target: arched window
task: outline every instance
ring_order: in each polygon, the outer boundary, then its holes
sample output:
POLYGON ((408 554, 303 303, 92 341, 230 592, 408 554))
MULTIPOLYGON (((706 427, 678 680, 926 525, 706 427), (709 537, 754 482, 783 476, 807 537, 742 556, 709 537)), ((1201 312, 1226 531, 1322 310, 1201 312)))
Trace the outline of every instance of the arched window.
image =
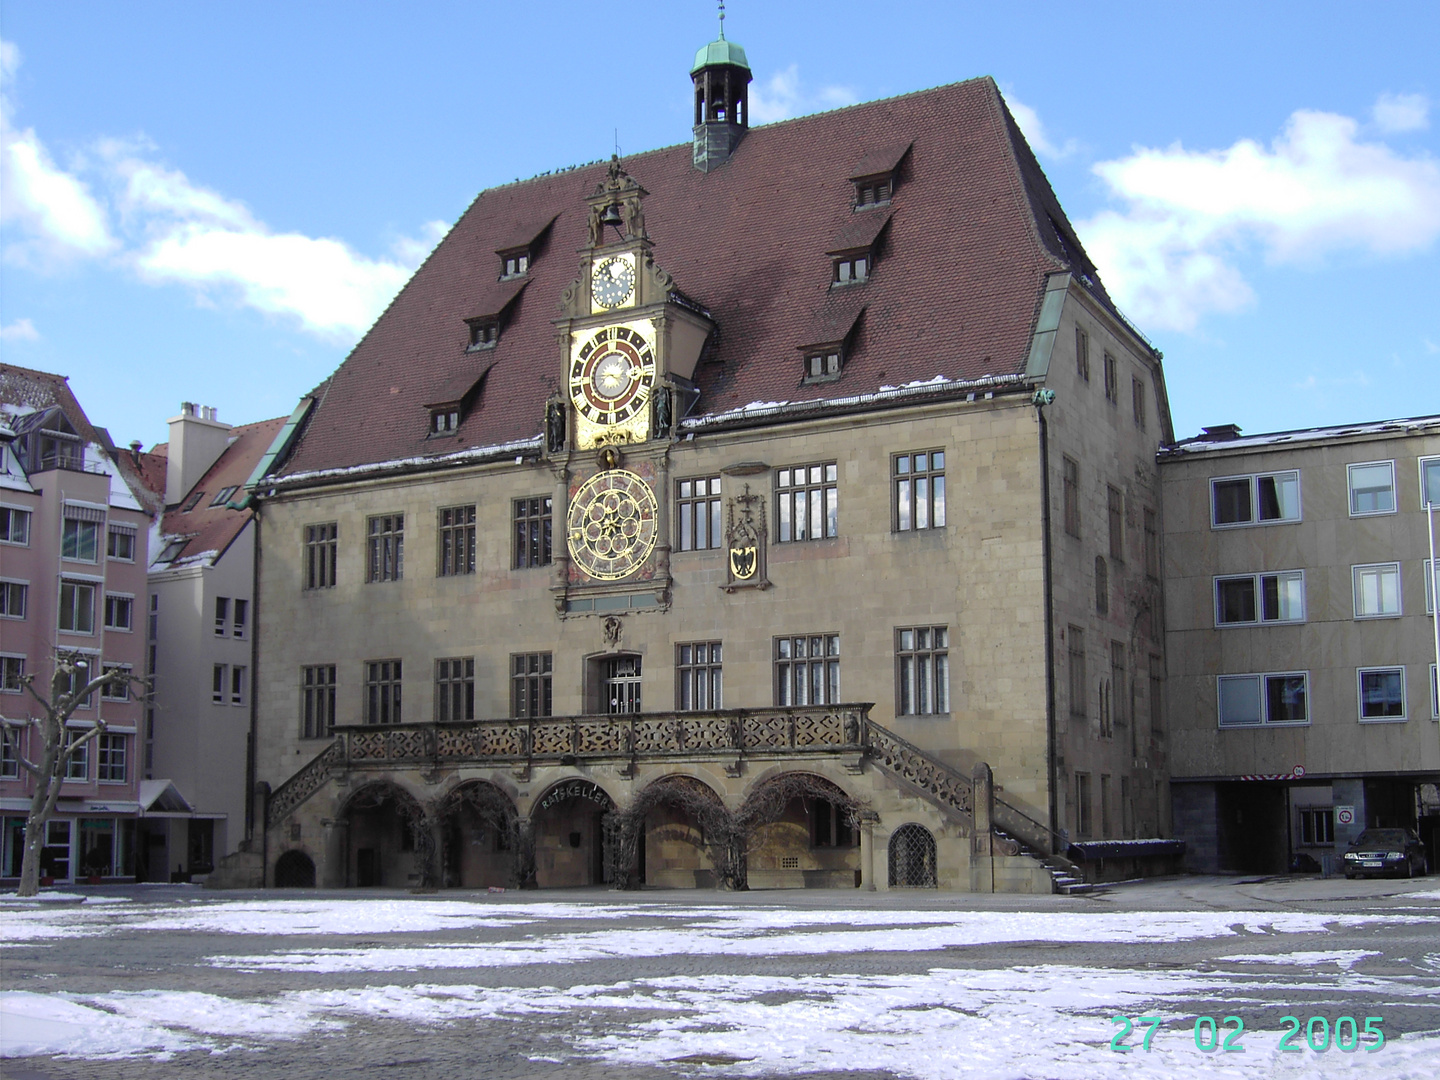
POLYGON ((276 888, 314 888, 316 884, 316 868, 311 858, 302 851, 290 850, 281 855, 275 864, 274 883, 276 888))

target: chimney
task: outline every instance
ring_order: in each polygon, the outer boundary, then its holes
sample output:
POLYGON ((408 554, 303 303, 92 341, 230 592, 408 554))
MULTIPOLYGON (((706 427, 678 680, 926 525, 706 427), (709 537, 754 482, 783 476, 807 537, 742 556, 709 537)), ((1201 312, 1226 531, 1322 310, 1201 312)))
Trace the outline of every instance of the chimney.
POLYGON ((1202 436, 1205 441, 1216 442, 1231 441, 1239 438, 1242 430, 1238 425, 1231 423, 1202 427, 1202 436))
POLYGON ((216 408, 183 402, 180 415, 168 420, 170 430, 166 479, 165 500, 168 505, 177 505, 203 476, 229 445, 230 426, 218 421, 216 408))

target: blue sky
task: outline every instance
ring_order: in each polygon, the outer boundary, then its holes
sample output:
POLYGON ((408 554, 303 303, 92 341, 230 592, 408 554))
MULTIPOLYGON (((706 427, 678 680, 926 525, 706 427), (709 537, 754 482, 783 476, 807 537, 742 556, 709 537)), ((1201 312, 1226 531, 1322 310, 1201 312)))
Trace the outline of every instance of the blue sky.
MULTIPOLYGON (((623 154, 689 139, 689 60, 715 33, 715 5, 704 0, 634 0, 619 18, 604 3, 379 3, 121 4, 7 0, 0 12, 4 143, 0 156, 0 346, 6 361, 68 374, 88 413, 120 442, 161 440, 182 399, 215 406, 234 424, 282 414, 336 366, 435 241, 483 187, 609 155, 617 136, 623 154)), ((988 74, 1000 84, 1110 289, 1164 355, 1177 435, 1232 420, 1251 432, 1440 412, 1440 140, 1431 100, 1440 97, 1440 5, 1425 3, 1020 4, 731 1, 726 28, 752 61, 754 120, 772 120, 988 74)))

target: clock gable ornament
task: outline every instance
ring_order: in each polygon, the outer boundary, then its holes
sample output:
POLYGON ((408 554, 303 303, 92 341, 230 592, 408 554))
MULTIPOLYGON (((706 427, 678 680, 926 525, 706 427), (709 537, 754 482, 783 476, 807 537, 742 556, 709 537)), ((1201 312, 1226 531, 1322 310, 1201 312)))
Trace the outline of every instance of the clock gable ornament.
POLYGON ((572 560, 588 577, 603 581, 614 581, 629 577, 642 567, 654 549, 658 535, 658 503, 650 486, 641 476, 624 469, 609 469, 593 475, 579 487, 571 501, 567 518, 567 543, 572 560))

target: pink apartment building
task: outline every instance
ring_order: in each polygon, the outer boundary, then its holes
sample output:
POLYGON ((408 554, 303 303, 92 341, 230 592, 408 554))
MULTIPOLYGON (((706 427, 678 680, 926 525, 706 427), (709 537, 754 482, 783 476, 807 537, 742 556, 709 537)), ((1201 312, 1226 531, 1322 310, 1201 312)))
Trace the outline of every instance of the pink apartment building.
MULTIPOLYGON (((22 687, 22 677, 33 673, 36 687, 48 688, 57 652, 78 651, 92 658, 93 670, 118 666, 142 678, 147 672, 147 563, 153 499, 139 483, 135 452, 115 449, 106 430, 91 425, 64 377, 0 364, 0 715, 13 720, 33 715, 38 705, 22 687)), ((41 876, 59 881, 146 877, 143 845, 137 845, 137 823, 147 808, 163 802, 168 783, 142 780, 146 743, 143 703, 134 686, 92 697, 68 722, 77 733, 104 719, 108 729, 71 762, 54 817, 48 824, 41 876)), ((8 744, 0 764, 1 878, 18 878, 32 782, 8 744)), ((33 761, 40 751, 25 731, 18 751, 33 761)))

